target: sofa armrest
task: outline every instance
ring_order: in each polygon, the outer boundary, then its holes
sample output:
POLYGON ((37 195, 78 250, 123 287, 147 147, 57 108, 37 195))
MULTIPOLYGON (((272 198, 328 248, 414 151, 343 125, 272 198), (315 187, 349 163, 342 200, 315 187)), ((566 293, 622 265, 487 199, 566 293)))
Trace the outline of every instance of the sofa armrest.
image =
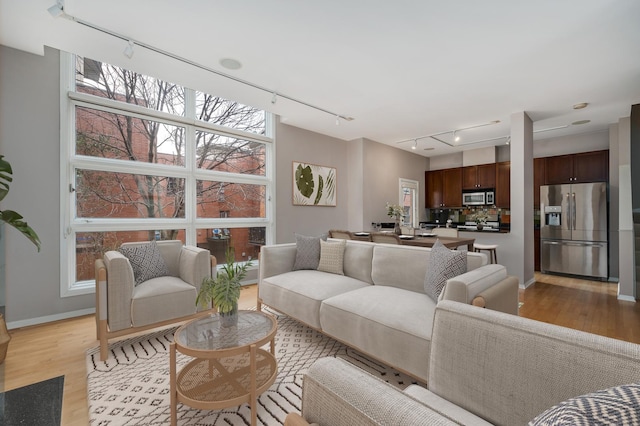
POLYGON ((107 318, 110 331, 115 331, 131 327, 131 301, 135 284, 133 270, 129 261, 124 255, 117 251, 109 251, 104 254, 103 258, 107 273, 106 278, 106 292, 107 318))
POLYGON ((284 426, 311 426, 311 424, 306 421, 303 417, 296 413, 289 413, 286 417, 285 419, 284 426))
MULTIPOLYGON (((508 275, 506 269, 503 265, 495 264, 488 264, 448 280, 446 285, 440 296, 440 300, 451 300, 467 304, 471 304, 476 296, 488 290, 488 289, 505 280, 508 282, 503 286, 498 287, 492 297, 503 297, 500 293, 502 291, 507 291, 508 295, 503 296, 505 301, 507 300, 512 291, 513 281, 507 279, 508 275)), ((517 311, 518 300, 517 297, 513 301, 513 306, 506 306, 503 308, 510 312, 517 311)), ((518 283, 516 278, 515 285, 517 289, 518 283)))
POLYGON ((195 287, 198 292, 203 280, 211 276, 211 262, 212 262, 209 250, 186 245, 181 248, 179 263, 179 276, 184 281, 195 287))
POLYGON ((513 276, 509 276, 495 285, 478 294, 472 301, 472 305, 516 315, 518 315, 519 287, 518 279, 513 276))
POLYGON ((455 424, 418 401, 383 381, 339 358, 328 357, 319 359, 309 368, 303 380, 302 395, 302 415, 307 422, 336 426, 371 425, 384 425, 395 426, 399 424, 414 425, 434 425, 455 424))
POLYGON ((282 244, 263 246, 261 248, 259 259, 259 280, 291 271, 295 262, 297 249, 295 243, 289 243, 285 244, 282 244))

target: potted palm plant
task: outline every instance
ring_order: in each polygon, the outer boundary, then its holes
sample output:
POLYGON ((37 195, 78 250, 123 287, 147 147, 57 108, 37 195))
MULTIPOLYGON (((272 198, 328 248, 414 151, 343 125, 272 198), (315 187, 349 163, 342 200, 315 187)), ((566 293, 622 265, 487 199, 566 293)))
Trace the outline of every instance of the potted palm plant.
MULTIPOLYGON (((38 236, 34 230, 30 227, 20 214, 12 210, 0 210, 0 221, 14 227, 34 243, 39 251, 41 244, 38 236)), ((0 155, 0 202, 5 198, 9 191, 9 183, 12 182, 12 169, 10 163, 4 159, 4 156, 0 155)), ((4 316, 0 313, 0 365, 4 362, 11 337, 8 332, 5 321, 4 316)))
POLYGON ((221 316, 223 326, 237 325, 237 319, 238 301, 240 296, 241 282, 246 275, 248 268, 252 266, 252 261, 236 263, 234 253, 231 248, 227 248, 226 253, 226 262, 214 277, 206 278, 202 283, 196 301, 199 306, 205 307, 211 304, 215 307, 221 316))

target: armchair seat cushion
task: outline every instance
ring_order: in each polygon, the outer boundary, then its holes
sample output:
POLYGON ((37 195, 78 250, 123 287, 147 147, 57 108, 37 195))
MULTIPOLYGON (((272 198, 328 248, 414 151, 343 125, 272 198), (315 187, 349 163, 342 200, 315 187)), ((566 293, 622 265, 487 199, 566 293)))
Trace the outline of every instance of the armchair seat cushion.
POLYGON ((180 277, 166 276, 149 279, 134 288, 131 304, 131 315, 133 326, 137 327, 184 316, 194 314, 196 310, 195 300, 197 291, 195 287, 185 282, 180 277))

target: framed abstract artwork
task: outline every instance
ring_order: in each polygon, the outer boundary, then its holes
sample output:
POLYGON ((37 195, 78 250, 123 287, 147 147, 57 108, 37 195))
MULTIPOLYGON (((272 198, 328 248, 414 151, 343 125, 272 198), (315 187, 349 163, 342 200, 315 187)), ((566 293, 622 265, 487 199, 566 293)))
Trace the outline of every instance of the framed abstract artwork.
POLYGON ((337 181, 335 168, 293 161, 293 205, 316 206, 336 206, 337 199, 336 190, 337 181))

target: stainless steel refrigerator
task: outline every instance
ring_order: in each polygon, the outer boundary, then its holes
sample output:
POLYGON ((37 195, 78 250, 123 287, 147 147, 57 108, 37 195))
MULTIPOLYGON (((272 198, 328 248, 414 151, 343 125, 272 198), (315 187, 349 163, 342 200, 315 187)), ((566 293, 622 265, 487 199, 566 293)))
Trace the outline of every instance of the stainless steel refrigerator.
POLYGON ((602 279, 608 279, 608 247, 607 184, 602 182, 574 184, 550 185, 540 187, 540 204, 541 268, 542 272, 560 273, 602 279))

